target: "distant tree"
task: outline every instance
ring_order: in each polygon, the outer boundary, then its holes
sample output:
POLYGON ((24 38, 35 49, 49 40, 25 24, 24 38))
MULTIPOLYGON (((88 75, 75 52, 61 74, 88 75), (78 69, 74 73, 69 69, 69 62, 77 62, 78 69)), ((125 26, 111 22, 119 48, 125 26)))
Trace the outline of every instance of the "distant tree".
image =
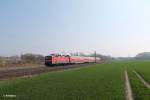
POLYGON ((150 59, 150 52, 145 52, 137 54, 135 58, 138 59, 150 59))
MULTIPOLYGON (((96 54, 96 57, 98 57, 103 61, 113 60, 114 58, 110 56, 106 56, 101 54, 96 54)), ((92 57, 95 57, 95 53, 93 53, 88 56, 92 57)))
POLYGON ((80 51, 79 56, 83 56, 84 57, 89 56, 85 54, 81 52, 80 51))
POLYGON ((71 56, 79 56, 79 53, 77 52, 73 53, 70 53, 71 56))
POLYGON ((44 56, 37 54, 33 54, 27 53, 29 54, 25 54, 21 55, 21 60, 25 63, 43 63, 44 61, 44 56))

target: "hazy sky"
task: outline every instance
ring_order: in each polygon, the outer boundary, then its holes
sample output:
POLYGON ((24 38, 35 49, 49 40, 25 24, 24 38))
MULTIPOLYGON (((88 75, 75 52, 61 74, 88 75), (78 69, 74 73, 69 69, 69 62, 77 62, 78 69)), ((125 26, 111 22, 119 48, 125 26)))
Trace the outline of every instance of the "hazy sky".
POLYGON ((115 56, 133 56, 140 52, 150 51, 150 0, 0 0, 0 54, 5 56, 26 53, 30 52, 33 53, 38 53, 46 55, 52 52, 74 52, 78 51, 81 52, 91 52, 96 51, 102 54, 110 55, 115 56))

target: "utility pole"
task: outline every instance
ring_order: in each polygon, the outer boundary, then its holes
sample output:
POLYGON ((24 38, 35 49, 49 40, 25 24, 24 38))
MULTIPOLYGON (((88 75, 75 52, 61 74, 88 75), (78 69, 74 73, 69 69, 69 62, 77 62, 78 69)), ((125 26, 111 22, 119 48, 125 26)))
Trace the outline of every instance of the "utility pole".
POLYGON ((94 53, 95 60, 95 64, 97 62, 96 59, 96 50, 94 53))

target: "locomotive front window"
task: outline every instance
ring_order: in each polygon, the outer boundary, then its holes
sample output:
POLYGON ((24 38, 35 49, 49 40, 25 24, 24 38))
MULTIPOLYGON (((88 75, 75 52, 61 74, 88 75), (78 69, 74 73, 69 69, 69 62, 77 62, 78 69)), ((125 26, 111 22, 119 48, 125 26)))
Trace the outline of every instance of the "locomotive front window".
POLYGON ((47 56, 46 55, 45 60, 51 60, 52 56, 47 56))

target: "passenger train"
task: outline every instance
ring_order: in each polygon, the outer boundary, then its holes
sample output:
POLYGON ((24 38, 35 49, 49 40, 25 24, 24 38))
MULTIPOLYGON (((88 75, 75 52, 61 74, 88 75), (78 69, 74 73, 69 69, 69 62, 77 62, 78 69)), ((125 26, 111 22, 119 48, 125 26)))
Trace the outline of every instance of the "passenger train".
POLYGON ((45 65, 48 66, 56 65, 63 64, 71 64, 86 63, 92 63, 96 62, 100 60, 100 58, 96 57, 86 57, 76 56, 62 55, 51 54, 51 55, 45 57, 45 65))

